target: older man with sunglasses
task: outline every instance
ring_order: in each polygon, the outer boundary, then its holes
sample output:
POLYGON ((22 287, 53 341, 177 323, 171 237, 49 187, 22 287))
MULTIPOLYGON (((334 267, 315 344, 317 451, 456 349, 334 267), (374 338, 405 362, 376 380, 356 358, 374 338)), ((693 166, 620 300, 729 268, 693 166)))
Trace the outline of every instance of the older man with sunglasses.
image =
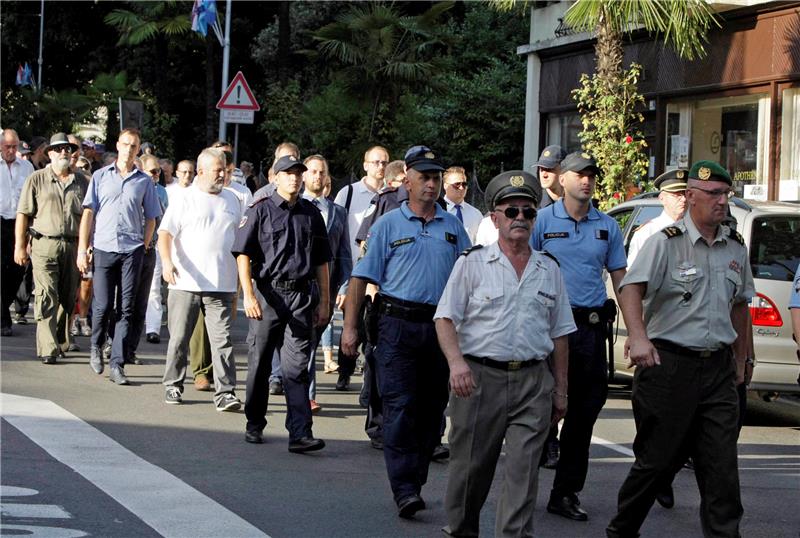
POLYGON ((455 264, 434 316, 438 338, 450 367, 451 462, 445 503, 448 525, 444 531, 455 536, 479 536, 479 515, 490 488, 499 456, 505 441, 506 463, 505 483, 498 504, 494 536, 533 536, 533 518, 537 492, 539 460, 550 426, 565 416, 567 401, 567 335, 576 329, 563 279, 557 263, 550 254, 534 251, 529 245, 538 199, 535 189, 536 178, 526 171, 508 171, 497 176, 487 185, 486 202, 493 212, 489 215, 498 231, 498 241, 486 247, 478 245, 464 252, 455 264))

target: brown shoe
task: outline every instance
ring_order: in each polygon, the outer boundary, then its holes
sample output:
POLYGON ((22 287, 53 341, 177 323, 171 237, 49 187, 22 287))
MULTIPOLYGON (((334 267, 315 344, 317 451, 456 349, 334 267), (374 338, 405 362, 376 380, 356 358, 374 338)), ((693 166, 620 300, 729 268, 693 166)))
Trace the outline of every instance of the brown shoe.
POLYGON ((317 413, 322 410, 322 406, 318 404, 315 400, 310 400, 310 404, 311 412, 313 413, 317 413))
POLYGON ((210 382, 205 374, 197 374, 194 378, 194 385, 196 390, 201 391, 211 391, 212 389, 210 382))

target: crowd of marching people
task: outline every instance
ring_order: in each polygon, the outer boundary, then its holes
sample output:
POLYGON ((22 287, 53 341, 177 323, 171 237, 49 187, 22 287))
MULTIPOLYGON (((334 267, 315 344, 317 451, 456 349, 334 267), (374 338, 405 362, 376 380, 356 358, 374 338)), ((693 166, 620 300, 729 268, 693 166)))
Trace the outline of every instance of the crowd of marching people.
POLYGON ((220 140, 177 164, 159 156, 134 128, 120 131, 114 150, 65 132, 23 143, 12 128, 2 131, 2 245, 2 337, 14 336, 13 321, 22 323, 32 297, 38 359, 46 366, 79 349, 74 336, 89 336, 89 370, 120 386, 129 385, 129 365, 136 365, 139 340, 160 343, 164 318, 169 336, 163 378, 165 404, 180 405, 188 378, 196 390, 212 392, 216 411, 245 410, 245 442, 262 444, 270 395, 285 396, 289 452, 306 454, 326 447, 313 433, 313 415, 323 408, 316 400, 316 350, 321 346, 324 372, 337 374, 336 390, 346 391, 363 355, 363 385, 359 400, 367 412, 365 430, 373 447, 382 450, 397 514, 405 519, 426 508, 422 493, 431 460, 450 458, 443 531, 454 536, 478 536, 480 511, 489 491, 501 451, 506 451, 504 486, 498 502, 495 532, 497 536, 532 536, 539 467, 556 469, 546 511, 578 522, 590 517, 578 497, 587 478, 592 430, 607 397, 605 329, 617 313, 616 303, 606 294, 603 273, 608 273, 629 332, 629 357, 635 367, 636 460, 619 494, 619 511, 607 528, 607 536, 635 536, 654 502, 672 507, 671 479, 689 457, 694 463, 701 495, 701 525, 706 536, 738 536, 741 514, 736 449, 740 413, 737 389, 750 375, 747 302, 755 290, 742 237, 723 224, 732 182, 727 170, 707 160, 656 178, 666 213, 635 238, 636 252, 626 255, 618 224, 592 204, 595 185, 602 173, 592 155, 548 146, 531 172, 516 170, 501 172, 486 185, 486 215, 465 201, 469 184, 464 167, 444 165, 445 159, 429 146, 414 145, 397 161, 380 145, 365 150, 364 177, 333 194, 328 162, 321 154, 305 156, 289 141, 278 146, 266 177, 256 177, 251 163, 235 164, 231 144, 220 140), (248 317, 246 391, 240 400, 231 329, 238 311, 248 317), (345 313, 339 341, 331 321, 335 308, 345 313), (447 408, 450 419, 449 447, 442 443, 447 408), (720 266, 727 279, 715 280, 720 266))

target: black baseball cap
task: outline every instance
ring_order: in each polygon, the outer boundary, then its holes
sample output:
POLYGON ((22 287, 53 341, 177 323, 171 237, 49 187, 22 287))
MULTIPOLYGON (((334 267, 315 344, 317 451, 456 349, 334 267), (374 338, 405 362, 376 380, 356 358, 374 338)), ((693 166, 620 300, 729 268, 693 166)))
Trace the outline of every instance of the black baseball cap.
POLYGON ((294 169, 298 169, 302 172, 306 171, 307 167, 300 161, 292 155, 286 155, 277 160, 273 167, 273 171, 277 173, 294 169))
POLYGON ((568 154, 560 163, 560 171, 563 172, 571 171, 576 172, 580 172, 587 169, 592 169, 598 177, 600 174, 600 170, 593 156, 584 151, 579 151, 568 154))
POLYGON ((550 145, 543 149, 538 161, 533 164, 533 167, 541 167, 549 169, 553 169, 558 168, 561 162, 566 155, 565 151, 558 145, 550 145))
POLYGON ((438 155, 434 151, 428 147, 423 145, 419 145, 409 148, 405 154, 404 159, 407 168, 412 168, 420 172, 429 171, 437 171, 441 172, 445 170, 438 155))

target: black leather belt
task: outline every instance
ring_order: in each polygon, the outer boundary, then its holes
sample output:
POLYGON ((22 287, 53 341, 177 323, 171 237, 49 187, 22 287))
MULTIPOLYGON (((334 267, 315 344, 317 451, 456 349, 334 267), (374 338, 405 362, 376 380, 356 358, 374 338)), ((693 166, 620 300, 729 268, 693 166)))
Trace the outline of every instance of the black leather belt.
POLYGON ((45 238, 53 240, 60 240, 64 241, 68 243, 75 243, 78 238, 74 236, 63 236, 65 235, 51 236, 42 234, 30 228, 30 233, 33 238, 38 239, 45 238))
POLYGON ((518 370, 539 364, 544 361, 532 359, 521 361, 499 361, 484 357, 478 357, 470 355, 464 355, 464 358, 473 362, 479 363, 485 366, 506 371, 514 371, 518 370))
POLYGON ((727 346, 716 350, 697 350, 684 347, 662 339, 652 339, 651 342, 656 347, 672 353, 697 358, 709 358, 727 351, 727 346))
POLYGON ((300 279, 296 280, 273 280, 270 284, 273 289, 284 291, 303 291, 307 290, 309 286, 310 280, 306 279, 300 279))
POLYGON ((380 314, 408 321, 421 323, 433 321, 432 320, 436 310, 436 305, 432 305, 393 298, 382 294, 379 309, 380 314))

